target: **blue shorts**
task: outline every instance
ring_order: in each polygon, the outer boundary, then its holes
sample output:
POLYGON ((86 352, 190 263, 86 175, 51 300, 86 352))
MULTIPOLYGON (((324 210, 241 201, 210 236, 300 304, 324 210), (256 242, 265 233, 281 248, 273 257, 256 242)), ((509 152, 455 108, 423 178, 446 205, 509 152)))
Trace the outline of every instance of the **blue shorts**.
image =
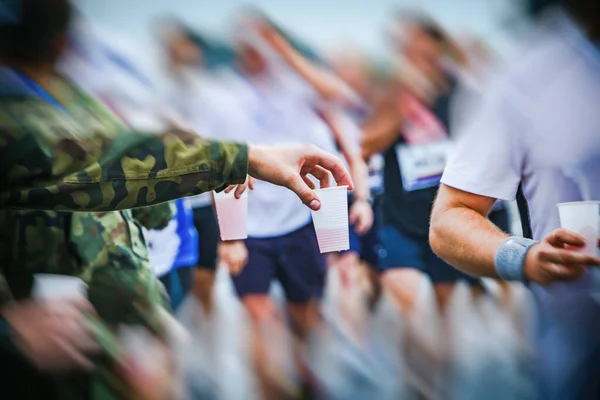
POLYGON ((313 299, 322 297, 325 284, 326 270, 326 261, 324 255, 320 253, 313 224, 311 223, 296 231, 282 236, 271 238, 250 238, 245 241, 248 251, 248 263, 239 275, 232 278, 237 294, 241 297, 251 294, 268 294, 273 279, 278 279, 285 291, 287 300, 296 303, 305 303, 313 299))
POLYGON ((429 276, 434 283, 452 283, 460 280, 464 280, 470 284, 475 284, 479 282, 477 278, 467 275, 456 269, 442 260, 434 254, 426 238, 417 238, 406 235, 398 229, 390 225, 383 225, 380 230, 380 238, 382 246, 379 256, 379 267, 383 271, 393 268, 413 268, 421 271, 429 276))

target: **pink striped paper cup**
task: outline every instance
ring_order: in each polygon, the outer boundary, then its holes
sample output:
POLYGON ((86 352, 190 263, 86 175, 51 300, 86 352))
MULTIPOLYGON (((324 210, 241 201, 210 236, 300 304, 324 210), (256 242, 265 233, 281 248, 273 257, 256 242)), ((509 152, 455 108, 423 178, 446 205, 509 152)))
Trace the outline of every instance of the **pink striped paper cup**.
POLYGON ((321 203, 321 207, 319 211, 312 211, 312 217, 321 254, 324 253, 349 250, 349 245, 348 203, 347 196, 348 185, 314 190, 321 203))
POLYGON ((234 190, 229 193, 214 193, 215 205, 221 240, 226 241, 247 239, 247 220, 248 198, 247 191, 243 193, 240 199, 235 199, 234 190))

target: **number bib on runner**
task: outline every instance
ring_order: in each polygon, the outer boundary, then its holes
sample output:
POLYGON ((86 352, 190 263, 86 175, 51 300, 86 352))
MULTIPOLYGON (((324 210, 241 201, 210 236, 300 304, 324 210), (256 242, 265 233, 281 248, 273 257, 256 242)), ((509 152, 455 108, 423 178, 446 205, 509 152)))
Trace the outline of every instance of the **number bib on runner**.
POLYGON ((406 191, 413 191, 437 186, 440 182, 442 174, 444 170, 451 145, 451 140, 443 140, 420 145, 397 144, 395 148, 400 170, 403 186, 406 191))

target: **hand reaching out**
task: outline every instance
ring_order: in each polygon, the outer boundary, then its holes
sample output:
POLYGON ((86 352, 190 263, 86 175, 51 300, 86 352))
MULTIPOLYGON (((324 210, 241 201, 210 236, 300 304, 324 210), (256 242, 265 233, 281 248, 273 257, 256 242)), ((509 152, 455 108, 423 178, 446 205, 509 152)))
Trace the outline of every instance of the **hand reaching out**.
POLYGON ((353 189, 351 177, 344 167, 340 159, 313 145, 299 145, 286 147, 249 147, 249 176, 288 188, 296 193, 305 205, 316 211, 320 209, 320 202, 314 192, 308 175, 312 175, 320 181, 322 187, 329 187, 329 171, 333 176, 338 186, 349 185, 349 191, 353 189))
POLYGON ((585 239, 579 235, 565 229, 557 229, 551 233, 541 242, 531 248, 527 254, 524 267, 524 272, 527 279, 534 282, 544 285, 557 281, 563 281, 575 279, 581 275, 588 266, 600 266, 600 258, 594 255, 582 253, 576 250, 585 246, 585 239))

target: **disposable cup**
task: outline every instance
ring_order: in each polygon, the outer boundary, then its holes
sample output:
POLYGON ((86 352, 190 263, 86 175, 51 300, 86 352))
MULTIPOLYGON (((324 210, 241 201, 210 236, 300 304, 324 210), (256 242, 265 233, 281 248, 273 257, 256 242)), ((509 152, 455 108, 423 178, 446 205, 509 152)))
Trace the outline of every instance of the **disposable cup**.
POLYGON ((236 199, 234 195, 234 190, 229 193, 214 193, 215 204, 221 240, 225 241, 247 239, 247 220, 248 198, 247 191, 243 193, 240 199, 236 199))
POLYGON ((34 284, 32 294, 34 298, 46 300, 53 300, 77 297, 87 297, 87 285, 79 278, 71 276, 48 274, 34 274, 34 284))
POLYGON ((580 202, 561 203, 557 205, 559 212, 561 227, 581 235, 586 241, 586 246, 579 251, 589 254, 597 254, 597 248, 598 232, 600 221, 600 202, 594 201, 584 201, 580 202))
POLYGON ((349 236, 347 186, 334 187, 314 190, 321 203, 321 208, 317 211, 312 211, 312 217, 321 254, 324 253, 349 250, 349 236))

